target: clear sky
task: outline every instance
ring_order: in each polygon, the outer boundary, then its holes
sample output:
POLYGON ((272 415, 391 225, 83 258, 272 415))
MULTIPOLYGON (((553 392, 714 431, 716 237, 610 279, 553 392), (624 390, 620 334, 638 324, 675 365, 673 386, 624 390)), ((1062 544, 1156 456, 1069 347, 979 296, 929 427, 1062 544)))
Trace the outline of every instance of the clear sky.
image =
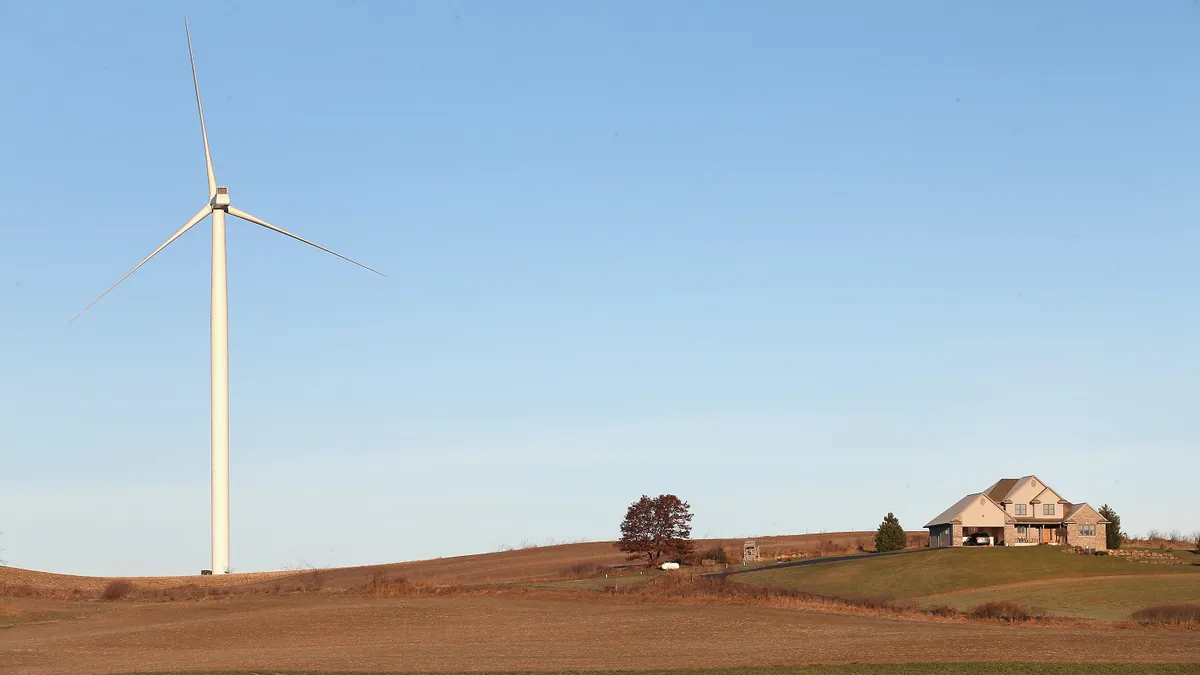
POLYGON ((5 187, 0 246, 0 557, 18 566, 90 575, 192 573, 209 564, 209 223, 170 246, 73 325, 67 320, 181 225, 206 199, 203 161, 182 21, 189 16, 217 177, 241 208, 388 273, 385 279, 239 220, 229 223, 234 570, 379 562, 486 551, 527 541, 615 538, 625 507, 643 493, 675 492, 694 506, 696 536, 736 536, 874 528, 888 510, 914 529, 960 498, 1003 477, 1035 473, 1070 500, 1113 504, 1128 531, 1200 529, 1194 498, 1200 465, 1200 202, 1200 8, 1193 2, 465 2, 357 3, 0 3, 0 179, 5 187))

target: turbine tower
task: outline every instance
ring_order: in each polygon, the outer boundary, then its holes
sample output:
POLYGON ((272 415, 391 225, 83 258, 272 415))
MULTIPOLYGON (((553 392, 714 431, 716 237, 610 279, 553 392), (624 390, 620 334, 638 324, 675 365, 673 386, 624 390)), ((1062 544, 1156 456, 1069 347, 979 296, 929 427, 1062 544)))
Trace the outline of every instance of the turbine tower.
POLYGON ((208 193, 208 201, 194 216, 157 248, 75 316, 71 322, 78 318, 158 253, 208 216, 212 215, 211 324, 211 504, 212 572, 218 574, 230 573, 229 449, 228 321, 226 257, 226 214, 260 226, 331 254, 382 276, 381 272, 282 229, 235 207, 231 203, 227 187, 217 185, 210 154, 188 25, 185 18, 185 28, 204 148, 208 193))

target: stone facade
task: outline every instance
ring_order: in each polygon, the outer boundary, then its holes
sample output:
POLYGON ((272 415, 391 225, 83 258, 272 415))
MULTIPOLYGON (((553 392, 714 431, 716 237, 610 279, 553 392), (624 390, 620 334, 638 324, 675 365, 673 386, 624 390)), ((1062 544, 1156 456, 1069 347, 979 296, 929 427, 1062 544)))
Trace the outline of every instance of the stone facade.
POLYGON ((963 533, 986 534, 995 545, 1011 546, 1028 545, 1063 545, 1101 551, 1106 551, 1106 523, 1096 510, 1087 503, 1070 503, 1035 476, 1029 475, 1019 478, 1003 478, 982 492, 968 494, 924 525, 930 532, 931 546, 963 546, 963 533))
POLYGON ((1065 525, 1067 545, 1098 550, 1107 550, 1106 523, 1102 522, 1103 518, 1095 511, 1089 507, 1085 506, 1077 511, 1071 518, 1071 522, 1065 525), (1081 530, 1093 526, 1095 534, 1083 535, 1081 530))

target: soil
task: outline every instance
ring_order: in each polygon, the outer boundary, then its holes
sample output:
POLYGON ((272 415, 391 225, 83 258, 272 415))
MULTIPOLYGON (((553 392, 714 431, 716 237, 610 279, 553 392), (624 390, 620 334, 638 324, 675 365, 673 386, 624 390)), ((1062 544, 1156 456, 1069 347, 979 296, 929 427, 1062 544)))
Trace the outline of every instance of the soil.
MULTIPOLYGON (((224 586, 239 592, 223 597, 169 601, 95 600, 112 578, 82 577, 0 568, 0 673, 15 675, 86 675, 118 672, 211 669, 377 671, 682 669, 831 663, 1020 660, 1099 662, 1196 662, 1200 657, 1200 630, 1080 625, 1006 625, 972 621, 939 621, 712 602, 680 602, 594 593, 550 597, 533 592, 481 590, 430 596, 378 597, 340 591, 367 585, 377 573, 437 585, 501 584, 560 578, 567 567, 579 564, 614 565, 626 560, 608 541, 367 567, 235 575, 141 578, 129 579, 139 589, 224 586), (305 582, 306 592, 288 592, 294 582, 305 582)), ((869 532, 759 538, 760 545, 793 550, 831 541, 847 546, 869 532)), ((730 552, 740 549, 741 540, 696 542, 700 551, 722 542, 730 552)))
MULTIPOLYGON (((737 605, 639 603, 599 596, 590 600, 503 596, 372 598, 317 593, 154 604, 39 601, 41 610, 76 614, 47 623, 27 623, 0 630, 0 672, 16 675, 63 675, 189 669, 432 671, 456 670, 669 669, 873 662, 978 661, 1019 657, 1025 661, 1195 662, 1200 654, 1200 630, 1004 625, 975 622, 953 623, 838 614, 737 605)), ((0 610, 23 601, 7 599, 0 610)))

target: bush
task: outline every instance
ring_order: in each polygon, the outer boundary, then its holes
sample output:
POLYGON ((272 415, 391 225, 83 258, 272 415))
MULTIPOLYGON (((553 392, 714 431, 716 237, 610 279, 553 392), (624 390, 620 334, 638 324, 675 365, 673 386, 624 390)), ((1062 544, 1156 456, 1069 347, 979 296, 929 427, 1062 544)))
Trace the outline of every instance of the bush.
POLYGON ((574 576, 593 577, 598 576, 609 568, 592 563, 578 563, 570 566, 564 570, 564 574, 574 576))
POLYGON ((881 552, 902 550, 906 548, 908 543, 907 535, 897 518, 890 511, 877 530, 875 537, 875 547, 877 551, 881 552))
POLYGON ((111 601, 119 600, 129 595, 133 590, 133 586, 129 581, 117 579, 109 583, 102 592, 100 596, 102 600, 111 601))
POLYGON ((707 551, 701 556, 701 560, 711 560, 720 564, 725 564, 729 562, 728 557, 724 549, 718 546, 707 551))
POLYGON ((1134 612, 1132 616, 1133 620, 1141 623, 1176 624, 1200 624, 1200 605, 1190 604, 1176 604, 1174 605, 1162 605, 1145 608, 1134 612))
POLYGON ((926 610, 929 614, 940 617, 954 617, 960 614, 958 610, 947 605, 940 605, 931 607, 926 610))
POLYGON ((998 619, 1010 622, 1021 621, 1027 621, 1037 618, 1040 613, 1032 611, 1013 601, 992 601, 983 603, 972 608, 970 614, 973 618, 990 619, 998 619))

